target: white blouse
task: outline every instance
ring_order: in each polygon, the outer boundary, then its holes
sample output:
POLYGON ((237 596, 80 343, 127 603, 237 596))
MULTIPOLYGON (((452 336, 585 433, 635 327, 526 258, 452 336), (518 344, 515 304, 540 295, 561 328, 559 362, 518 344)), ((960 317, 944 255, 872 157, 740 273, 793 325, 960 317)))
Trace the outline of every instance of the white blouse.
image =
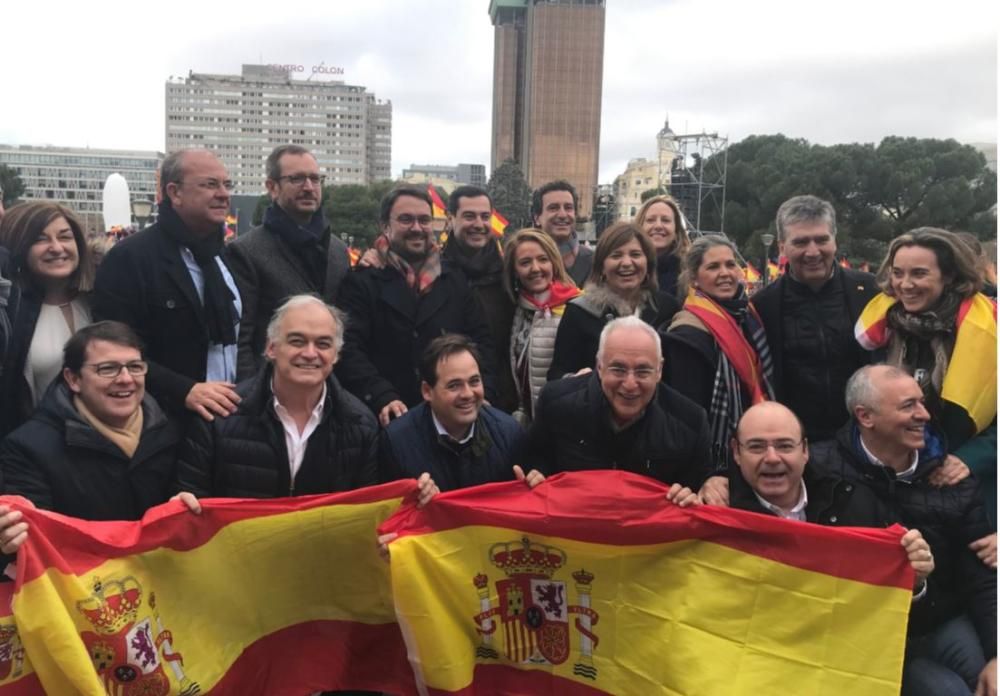
MULTIPOLYGON (((42 304, 31 342, 24 369, 24 375, 31 391, 32 404, 36 406, 53 380, 61 373, 63 362, 63 347, 72 334, 72 332, 59 305, 42 304)), ((89 307, 85 300, 78 298, 70 303, 75 331, 92 323, 89 307)))

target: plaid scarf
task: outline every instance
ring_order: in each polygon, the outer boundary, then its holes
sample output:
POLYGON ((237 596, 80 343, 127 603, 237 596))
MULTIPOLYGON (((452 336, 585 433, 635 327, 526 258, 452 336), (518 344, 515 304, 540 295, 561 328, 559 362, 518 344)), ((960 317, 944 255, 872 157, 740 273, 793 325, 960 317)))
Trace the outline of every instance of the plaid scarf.
POLYGON ((418 266, 414 267, 392 249, 388 235, 384 234, 376 238, 374 247, 379 254, 385 266, 390 266, 400 272, 404 277, 408 286, 419 295, 426 294, 441 273, 441 254, 439 245, 435 242, 433 233, 429 233, 429 251, 422 263, 418 266))

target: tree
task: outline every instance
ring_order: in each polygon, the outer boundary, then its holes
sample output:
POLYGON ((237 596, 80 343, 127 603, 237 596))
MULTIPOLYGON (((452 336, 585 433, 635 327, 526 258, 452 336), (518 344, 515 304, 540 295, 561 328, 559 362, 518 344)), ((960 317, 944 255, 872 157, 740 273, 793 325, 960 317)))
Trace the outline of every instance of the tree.
POLYGON ((3 193, 3 200, 1 201, 4 206, 8 206, 16 202, 20 196, 24 193, 26 187, 19 175, 18 171, 5 164, 0 164, 0 187, 3 193))
POLYGON ((390 180, 385 180, 366 185, 340 185, 328 187, 323 191, 323 210, 331 225, 332 232, 347 242, 353 236, 355 246, 362 248, 370 247, 379 233, 378 220, 379 202, 396 183, 390 180))
POLYGON ((508 159, 493 171, 487 186, 495 208, 507 219, 509 224, 507 229, 516 230, 533 225, 530 209, 531 196, 532 192, 518 164, 512 159, 508 159))
POLYGON ((664 195, 668 195, 668 190, 664 187, 661 186, 643 191, 640 195, 640 202, 644 203, 651 198, 655 196, 664 195))

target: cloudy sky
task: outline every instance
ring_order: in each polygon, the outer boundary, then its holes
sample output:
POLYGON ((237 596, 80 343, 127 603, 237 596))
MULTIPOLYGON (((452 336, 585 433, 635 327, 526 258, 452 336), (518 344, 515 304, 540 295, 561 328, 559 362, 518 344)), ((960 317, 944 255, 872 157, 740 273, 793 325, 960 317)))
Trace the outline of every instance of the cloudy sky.
MULTIPOLYGON (((164 84, 168 76, 184 76, 188 71, 239 74, 242 62, 343 66, 346 80, 393 102, 393 175, 412 163, 489 162, 493 33, 486 0, 367 0, 363 2, 125 2, 113 0, 100 3, 27 1, 7 3, 3 10, 5 70, 0 89, 0 143, 163 150, 164 143, 164 84)), ((819 143, 876 142, 886 135, 953 138, 966 142, 997 142, 997 3, 981 0, 841 0, 835 3, 794 0, 607 0, 600 180, 609 183, 631 157, 653 156, 655 136, 668 112, 674 132, 717 132, 737 141, 751 134, 781 133, 819 143)))

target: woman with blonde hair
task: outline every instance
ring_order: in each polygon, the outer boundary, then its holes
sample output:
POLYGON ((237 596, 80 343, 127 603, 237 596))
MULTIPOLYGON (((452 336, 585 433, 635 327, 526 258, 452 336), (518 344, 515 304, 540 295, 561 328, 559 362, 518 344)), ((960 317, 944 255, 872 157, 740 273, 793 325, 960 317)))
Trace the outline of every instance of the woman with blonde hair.
POLYGON ((657 195, 646 200, 635 215, 635 223, 651 241, 656 252, 656 270, 659 289, 680 298, 684 297, 678 285, 682 262, 691 244, 678 203, 670 195, 657 195))
POLYGON ((549 379, 556 379, 594 367, 600 334, 605 324, 618 317, 637 316, 655 329, 666 326, 680 307, 674 296, 659 290, 655 272, 656 257, 653 244, 637 225, 631 222, 620 222, 604 231, 595 250, 592 269, 581 295, 570 302, 558 330, 553 361, 548 375, 549 379))
POLYGON ((526 228, 519 231, 509 238, 505 244, 503 279, 505 289, 516 306, 511 331, 510 363, 518 395, 518 407, 513 415, 523 425, 529 424, 533 418, 534 406, 546 378, 553 356, 557 330, 567 302, 581 294, 565 269, 560 252, 551 237, 538 229, 526 228))
POLYGON ((92 287, 94 271, 90 252, 81 223, 67 207, 51 202, 30 202, 11 207, 0 222, 0 244, 10 252, 10 279, 13 285, 7 308, 12 330, 0 378, 0 393, 4 394, 0 408, 0 435, 8 433, 26 420, 41 399, 50 383, 61 373, 63 359, 62 348, 66 341, 79 329, 91 323, 88 294, 92 287))

